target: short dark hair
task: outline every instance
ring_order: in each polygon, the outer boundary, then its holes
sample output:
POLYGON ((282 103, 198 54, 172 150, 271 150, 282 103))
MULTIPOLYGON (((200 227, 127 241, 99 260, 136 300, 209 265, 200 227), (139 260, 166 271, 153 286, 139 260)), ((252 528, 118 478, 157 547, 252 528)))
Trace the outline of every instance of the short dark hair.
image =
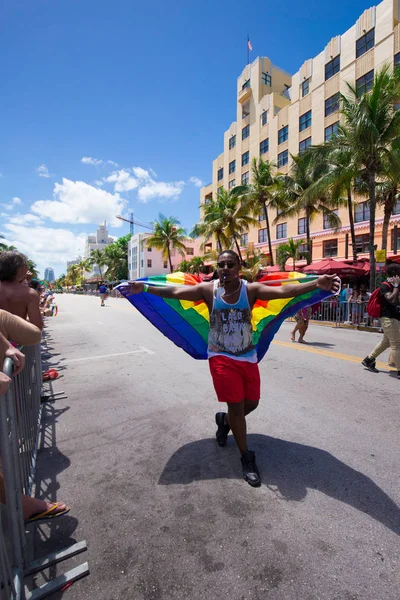
POLYGON ((15 278, 19 269, 27 265, 27 259, 25 255, 17 251, 7 251, 0 253, 0 281, 13 281, 15 278))
POLYGON ((234 251, 230 249, 226 250, 225 250, 218 255, 218 261, 223 254, 227 254, 231 256, 231 257, 235 259, 239 266, 241 265, 241 262, 238 254, 234 251))
POLYGON ((389 277, 395 276, 398 275, 400 276, 400 264, 393 262, 386 267, 386 272, 389 277))

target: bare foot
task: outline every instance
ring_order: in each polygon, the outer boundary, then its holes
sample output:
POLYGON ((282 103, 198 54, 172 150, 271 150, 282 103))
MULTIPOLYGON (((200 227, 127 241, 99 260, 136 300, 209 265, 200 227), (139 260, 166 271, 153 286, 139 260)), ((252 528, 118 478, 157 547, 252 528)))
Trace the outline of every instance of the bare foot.
POLYGON ((291 333, 290 337, 292 342, 295 342, 295 334, 293 333, 291 333))
MULTIPOLYGON (((55 503, 45 501, 37 498, 33 498, 22 494, 23 515, 25 521, 34 515, 39 514, 48 510, 52 508, 55 503)), ((61 512, 67 508, 64 502, 59 502, 56 512, 61 512)))
POLYGON ((299 338, 298 343, 305 344, 306 343, 304 339, 303 338, 299 338))

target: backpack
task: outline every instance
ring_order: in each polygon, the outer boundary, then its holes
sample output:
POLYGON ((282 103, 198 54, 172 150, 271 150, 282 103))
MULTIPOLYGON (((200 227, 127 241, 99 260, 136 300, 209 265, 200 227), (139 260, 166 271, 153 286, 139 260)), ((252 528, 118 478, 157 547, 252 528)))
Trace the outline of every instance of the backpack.
MULTIPOLYGON (((373 318, 380 318, 382 310, 382 295, 378 287, 371 295, 366 308, 368 315, 373 318)), ((390 283, 385 282, 384 283, 390 287, 390 283)))

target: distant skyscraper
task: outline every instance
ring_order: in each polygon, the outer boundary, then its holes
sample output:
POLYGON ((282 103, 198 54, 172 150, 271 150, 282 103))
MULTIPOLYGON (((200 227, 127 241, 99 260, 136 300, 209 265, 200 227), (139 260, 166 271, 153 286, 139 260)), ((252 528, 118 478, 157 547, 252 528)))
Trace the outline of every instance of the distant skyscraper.
POLYGON ((45 269, 45 272, 44 279, 50 283, 54 282, 55 280, 54 269, 50 267, 49 267, 45 269))

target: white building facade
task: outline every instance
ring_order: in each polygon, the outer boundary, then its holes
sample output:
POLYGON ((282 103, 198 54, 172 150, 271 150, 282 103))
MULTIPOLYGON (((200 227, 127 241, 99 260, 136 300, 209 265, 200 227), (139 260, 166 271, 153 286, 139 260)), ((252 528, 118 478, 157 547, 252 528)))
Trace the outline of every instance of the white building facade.
MULTIPOLYGON (((90 256, 93 250, 103 250, 109 245, 114 242, 114 238, 110 237, 109 238, 106 222, 105 220, 104 224, 100 224, 97 230, 95 235, 89 235, 86 240, 85 246, 84 257, 86 259, 90 258, 90 256)), ((91 277, 95 276, 100 275, 100 271, 99 266, 95 264, 92 268, 91 277)), ((104 270, 102 268, 102 273, 104 270)))
MULTIPOLYGON (((135 279, 169 273, 170 271, 168 260, 163 257, 161 251, 154 248, 147 247, 146 240, 153 234, 149 233, 138 233, 133 235, 128 245, 128 259, 129 279, 135 279)), ((190 240, 184 244, 187 246, 187 253, 183 258, 179 253, 174 250, 171 251, 171 259, 173 270, 177 269, 180 263, 184 260, 190 260, 195 256, 200 254, 200 240, 190 240)))

